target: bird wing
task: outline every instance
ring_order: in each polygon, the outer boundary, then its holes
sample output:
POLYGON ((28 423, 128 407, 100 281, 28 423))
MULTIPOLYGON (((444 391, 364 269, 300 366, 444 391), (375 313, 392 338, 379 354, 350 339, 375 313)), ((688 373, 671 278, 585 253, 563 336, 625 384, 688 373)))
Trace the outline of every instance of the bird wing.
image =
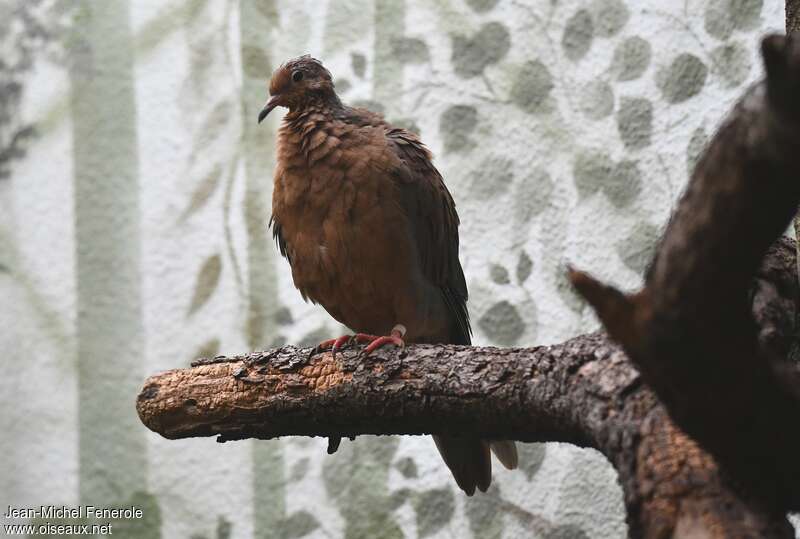
POLYGON ((280 223, 276 220, 274 215, 271 215, 269 220, 268 227, 272 229, 272 234, 280 253, 289 263, 291 266, 291 259, 288 253, 286 242, 283 236, 282 227, 280 223))
POLYGON ((452 316, 451 344, 471 344, 471 331, 466 303, 468 298, 467 286, 458 256, 459 246, 458 226, 459 220, 453 199, 441 176, 431 161, 431 154, 416 135, 403 129, 387 127, 386 137, 391 149, 404 165, 394 174, 400 192, 401 204, 409 218, 412 228, 423 272, 426 278, 440 289, 444 300, 452 316))

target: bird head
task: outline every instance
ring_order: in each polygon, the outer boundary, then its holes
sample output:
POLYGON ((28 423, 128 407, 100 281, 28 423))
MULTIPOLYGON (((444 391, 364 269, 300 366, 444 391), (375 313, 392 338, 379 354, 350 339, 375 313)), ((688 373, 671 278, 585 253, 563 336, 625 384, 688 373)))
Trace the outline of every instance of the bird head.
POLYGON ((272 75, 269 86, 269 92, 271 97, 259 114, 258 119, 259 124, 277 106, 287 107, 290 111, 300 109, 309 103, 336 97, 330 72, 324 67, 320 61, 307 54, 290 60, 281 65, 272 75))

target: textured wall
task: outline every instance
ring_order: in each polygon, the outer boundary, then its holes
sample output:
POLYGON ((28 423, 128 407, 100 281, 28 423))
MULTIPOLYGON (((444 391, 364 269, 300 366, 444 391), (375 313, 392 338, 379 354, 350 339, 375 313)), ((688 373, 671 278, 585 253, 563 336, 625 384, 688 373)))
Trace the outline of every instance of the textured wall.
POLYGON ((785 23, 780 0, 625 0, 247 1, 222 0, 77 2, 18 0, 0 4, 0 298, 0 347, 5 351, 0 372, 0 505, 136 503, 145 509, 145 520, 119 524, 118 534, 130 537, 624 537, 621 493, 611 468, 598 453, 556 444, 523 446, 521 472, 497 471, 491 492, 468 499, 458 491, 428 438, 361 438, 327 457, 324 441, 304 439, 217 444, 212 440, 164 441, 137 424, 133 397, 148 372, 186 365, 194 357, 237 353, 287 342, 311 344, 342 331, 320 308, 303 304, 266 233, 277 117, 258 127, 254 119, 266 97, 265 80, 280 61, 307 52, 326 61, 344 101, 382 111, 391 121, 422 133, 456 200, 462 219, 462 257, 471 293, 469 307, 478 344, 525 345, 553 343, 598 327, 595 318, 564 281, 564 264, 569 261, 627 289, 637 287, 657 234, 686 181, 687 171, 733 99, 759 75, 758 36, 785 23))

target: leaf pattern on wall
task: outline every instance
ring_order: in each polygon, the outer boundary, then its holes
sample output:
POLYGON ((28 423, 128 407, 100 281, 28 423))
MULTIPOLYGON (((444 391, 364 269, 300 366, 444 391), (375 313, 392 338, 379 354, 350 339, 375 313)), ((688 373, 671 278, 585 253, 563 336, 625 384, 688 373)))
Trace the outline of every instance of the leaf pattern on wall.
POLYGON ((619 43, 615 49, 611 67, 611 71, 618 81, 623 82, 635 80, 642 76, 648 67, 650 63, 652 55, 652 48, 649 42, 644 38, 637 36, 633 36, 619 43))
POLYGON ((661 92, 663 99, 671 104, 679 104, 699 94, 706 82, 708 73, 708 69, 704 62, 694 54, 688 53, 681 53, 672 60, 668 65, 661 68, 656 75, 656 83, 661 92))
POLYGON ((259 47, 251 45, 247 45, 242 48, 242 63, 245 73, 249 76, 255 78, 263 78, 272 71, 271 63, 265 51, 259 47))
POLYGON ((27 76, 42 57, 47 55, 58 62, 63 61, 64 49, 60 36, 66 31, 65 22, 76 7, 71 5, 52 6, 47 4, 42 8, 40 2, 18 2, 4 6, 0 12, 0 48, 3 52, 3 60, 0 64, 0 181, 11 178, 13 162, 24 158, 29 144, 39 135, 35 126, 23 120, 20 107, 27 76))
POLYGON ((422 39, 406 37, 396 38, 392 40, 392 47, 398 60, 403 63, 420 63, 429 60, 429 53, 427 45, 422 39))
POLYGON ((188 310, 188 315, 190 316, 202 307, 210 298, 216 289, 220 281, 220 277, 222 270, 222 262, 219 253, 206 258, 199 270, 195 283, 193 295, 188 310))
POLYGON ((706 133, 704 128, 700 125, 693 133, 687 146, 687 173, 691 174, 701 155, 705 149, 709 140, 708 134, 706 133))
POLYGON ((583 58, 588 52, 591 46, 594 35, 594 23, 588 10, 584 9, 580 9, 573 14, 568 20, 564 30, 561 45, 566 55, 570 60, 577 61, 583 58))
POLYGON ((499 498, 501 490, 495 482, 490 487, 486 493, 479 496, 475 496, 468 498, 465 502, 465 511, 471 532, 474 538, 489 539, 502 539, 505 528, 505 515, 503 511, 498 510, 497 498, 499 498))
POLYGON ((179 222, 184 222, 192 215, 204 206, 216 191, 222 178, 223 170, 221 165, 217 164, 206 177, 202 179, 193 192, 188 205, 179 218, 179 222))
POLYGON ((621 240, 617 244, 617 250, 624 263, 632 270, 639 274, 643 274, 652 258, 657 240, 659 236, 659 232, 658 228, 649 223, 645 222, 640 224, 632 231, 630 236, 621 240))
POLYGON ((231 522, 222 516, 218 516, 217 525, 215 537, 217 539, 230 539, 232 534, 233 526, 231 522))
POLYGON ((275 529, 270 531, 282 539, 297 539, 305 536, 309 534, 320 527, 320 523, 314 515, 308 511, 304 510, 300 510, 293 513, 278 523, 275 529))
POLYGON ((455 511, 455 498, 452 489, 445 487, 446 488, 431 489, 416 493, 413 497, 413 506, 415 510, 418 534, 421 539, 435 534, 451 520, 455 511))
POLYGON ((466 78, 478 76, 489 66, 497 63, 506 56, 511 46, 511 38, 508 29, 504 24, 497 22, 488 22, 481 26, 476 33, 470 36, 461 34, 452 35, 452 56, 451 60, 455 72, 458 76, 466 78))
POLYGON ((235 117, 235 110, 232 102, 226 99, 217 103, 204 119, 200 127, 198 128, 193 147, 192 159, 207 150, 209 146, 217 140, 220 135, 224 133, 224 129, 229 122, 235 117))
POLYGON ((555 87, 553 76, 549 68, 541 60, 533 60, 527 62, 519 69, 511 87, 510 98, 512 102, 525 112, 532 114, 548 112, 550 103, 548 99, 555 87))
POLYGON ((444 138, 445 146, 445 151, 457 151, 467 149, 475 145, 470 136, 471 132, 475 130, 478 122, 477 111, 474 107, 466 105, 452 105, 440 116, 439 128, 444 138))
POLYGON ((533 266, 533 262, 524 250, 520 250, 520 254, 516 268, 516 275, 519 285, 523 284, 527 280, 531 273, 533 266))
POLYGON ((505 346, 512 346, 516 344, 526 329, 526 323, 516 306, 507 301, 503 300, 491 306, 478 320, 478 324, 482 331, 487 334, 492 341, 505 346))
POLYGON ((510 279, 508 271, 506 268, 499 264, 490 264, 490 277, 493 282, 497 284, 504 285, 510 283, 510 279))
POLYGON ((540 469, 546 457, 547 449, 547 444, 543 443, 523 443, 517 442, 517 446, 519 457, 519 464, 520 468, 529 481, 533 479, 540 469))
POLYGON ((310 462, 308 458, 302 458, 295 463, 292 467, 288 478, 290 482, 296 482, 301 480, 305 477, 309 470, 310 462))
POLYGON ((415 462, 412 458, 407 457, 402 459, 401 459, 395 464, 395 468, 406 478, 414 478, 418 477, 418 471, 417 466, 415 462))
POLYGON ((390 464, 399 444, 398 437, 383 437, 361 436, 351 443, 343 442, 338 451, 324 460, 323 478, 326 491, 330 499, 338 506, 345 521, 344 537, 351 538, 383 537, 387 539, 402 538, 404 534, 392 512, 396 506, 390 493, 388 483, 390 464))

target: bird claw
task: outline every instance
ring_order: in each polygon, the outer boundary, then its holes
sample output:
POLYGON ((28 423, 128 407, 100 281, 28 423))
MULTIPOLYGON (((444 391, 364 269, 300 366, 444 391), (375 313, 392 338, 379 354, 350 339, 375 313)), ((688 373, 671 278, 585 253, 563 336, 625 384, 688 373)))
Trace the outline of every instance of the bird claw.
POLYGON ((378 349, 388 344, 392 344, 401 349, 405 349, 405 343, 403 339, 393 335, 383 336, 374 338, 364 349, 359 356, 363 358, 368 356, 378 349))
POLYGON ((346 349, 352 345, 355 341, 355 335, 345 335, 334 339, 329 339, 319 344, 314 348, 312 350, 309 356, 309 360, 312 356, 325 351, 330 350, 333 358, 335 358, 337 351, 346 349))
POLYGON ((402 325, 398 324, 391 330, 390 335, 380 336, 362 333, 357 333, 353 335, 345 335, 337 338, 324 341, 311 350, 309 355, 309 359, 314 355, 324 351, 330 350, 334 359, 337 351, 346 349, 355 344, 368 343, 366 347, 359 354, 359 358, 365 358, 382 346, 389 344, 393 344, 402 350, 406 347, 403 338, 406 333, 406 328, 402 325))
POLYGON ((360 359, 366 358, 376 350, 388 344, 392 344, 402 350, 406 347, 403 338, 406 332, 406 328, 398 323, 392 330, 388 336, 379 336, 359 334, 355 337, 362 337, 363 341, 361 342, 370 342, 359 355, 360 359))
POLYGON ((341 441, 341 437, 335 436, 328 437, 328 441, 327 454, 331 455, 335 453, 338 449, 341 441))

